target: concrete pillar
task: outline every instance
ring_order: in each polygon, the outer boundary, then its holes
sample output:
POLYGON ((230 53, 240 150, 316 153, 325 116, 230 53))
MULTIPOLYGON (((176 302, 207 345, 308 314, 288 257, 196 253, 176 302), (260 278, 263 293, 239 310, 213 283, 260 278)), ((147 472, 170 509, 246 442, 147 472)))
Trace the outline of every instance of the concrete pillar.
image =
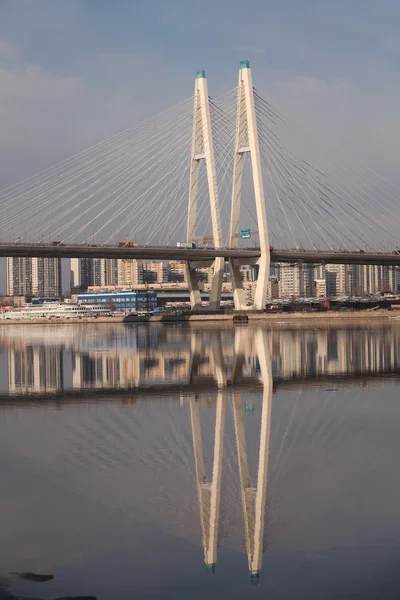
MULTIPOLYGON (((238 243, 243 164, 243 154, 249 152, 251 156, 251 161, 256 208, 261 254, 259 261, 259 271, 254 300, 254 308, 259 310, 265 308, 268 290, 268 282, 270 267, 270 254, 267 221, 261 163, 252 79, 249 61, 241 61, 239 76, 236 133, 234 168, 231 215, 230 242, 231 247, 237 247, 238 243)), ((236 296, 235 307, 240 309, 240 291, 236 296)), ((232 286, 241 283, 232 276, 232 286)))
MULTIPOLYGON (((206 166, 214 244, 217 249, 224 246, 222 234, 214 153, 207 81, 204 71, 198 71, 195 84, 194 101, 194 120, 192 140, 192 151, 187 228, 187 241, 194 242, 196 227, 199 171, 201 160, 205 160, 206 166)), ((224 267, 224 258, 216 258, 214 262, 214 277, 210 295, 210 309, 214 310, 218 309, 220 305, 224 267)))
POLYGON ((196 269, 191 265, 190 261, 187 261, 187 277, 189 289, 190 298, 191 306, 192 310, 201 310, 202 306, 201 296, 199 288, 199 283, 197 278, 196 269))
POLYGON ((243 281, 240 270, 240 264, 234 259, 229 259, 229 266, 231 278, 234 303, 235 309, 242 310, 246 308, 246 303, 244 290, 243 285, 243 281))

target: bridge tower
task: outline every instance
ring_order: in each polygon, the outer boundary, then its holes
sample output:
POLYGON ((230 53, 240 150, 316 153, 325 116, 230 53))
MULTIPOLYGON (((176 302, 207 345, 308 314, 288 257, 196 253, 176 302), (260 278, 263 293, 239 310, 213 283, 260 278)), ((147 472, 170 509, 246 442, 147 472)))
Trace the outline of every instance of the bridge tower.
MULTIPOLYGON (((215 248, 220 248, 224 246, 221 225, 218 192, 210 113, 207 81, 205 71, 198 71, 196 76, 194 96, 194 109, 190 177, 187 228, 187 241, 191 242, 195 239, 199 183, 200 163, 204 160, 206 164, 206 169, 210 203, 213 236, 215 248)), ((224 258, 216 257, 214 261, 214 274, 210 297, 210 309, 214 310, 219 308, 220 304, 224 269, 224 258)), ((201 299, 196 272, 196 263, 188 260, 187 265, 191 305, 193 309, 201 309, 201 299)))
MULTIPOLYGON (((264 309, 267 296, 270 267, 270 253, 262 171, 253 88, 251 71, 249 61, 240 62, 237 104, 236 132, 231 213, 229 247, 234 248, 238 247, 243 168, 244 164, 244 154, 249 153, 251 157, 251 163, 261 255, 259 262, 259 273, 255 292, 254 309, 264 309)), ((239 269, 241 261, 231 259, 229 263, 231 275, 235 308, 242 309, 245 305, 243 286, 239 269)))

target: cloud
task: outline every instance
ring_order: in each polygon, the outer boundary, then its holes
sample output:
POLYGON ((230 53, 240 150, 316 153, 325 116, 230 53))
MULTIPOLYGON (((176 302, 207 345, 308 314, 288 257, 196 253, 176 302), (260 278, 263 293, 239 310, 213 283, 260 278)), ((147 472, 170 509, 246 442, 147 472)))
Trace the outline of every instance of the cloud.
POLYGON ((85 96, 84 84, 79 78, 57 75, 49 72, 37 65, 30 65, 20 68, 16 67, 10 68, 0 64, 0 129, 2 133, 2 142, 0 146, 0 182, 6 185, 22 176, 33 173, 58 157, 66 146, 72 149, 80 144, 79 140, 72 141, 72 135, 68 136, 68 131, 78 117, 75 112, 77 105, 85 96))
POLYGON ((304 140, 309 135, 317 140, 321 153, 334 152, 344 149, 362 163, 369 166, 390 179, 400 187, 400 176, 398 172, 398 162, 400 131, 400 118, 398 114, 397 100, 399 93, 399 84, 395 79, 382 74, 371 73, 371 81, 362 84, 345 76, 341 78, 322 78, 278 72, 268 74, 269 85, 258 86, 271 103, 293 121, 304 133, 304 140))
POLYGON ((19 50, 1 41, 0 48, 0 129, 2 133, 0 143, 0 189, 25 178, 130 126, 176 101, 174 87, 164 85, 164 94, 155 93, 159 83, 152 69, 146 77, 146 60, 130 53, 106 53, 98 55, 95 60, 91 57, 82 58, 82 73, 78 76, 54 72, 40 65, 26 61, 19 50), (126 77, 127 72, 132 73, 131 77, 126 77))

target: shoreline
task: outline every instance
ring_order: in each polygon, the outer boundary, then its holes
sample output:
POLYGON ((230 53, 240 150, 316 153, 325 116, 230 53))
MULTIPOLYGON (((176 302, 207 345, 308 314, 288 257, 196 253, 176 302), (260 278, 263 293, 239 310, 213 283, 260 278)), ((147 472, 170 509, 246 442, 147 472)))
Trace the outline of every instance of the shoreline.
MULTIPOLYGON (((396 315, 396 311, 378 310, 369 312, 364 310, 343 312, 334 311, 318 312, 278 313, 273 314, 241 311, 237 314, 247 314, 249 323, 258 322, 277 324, 291 324, 317 322, 321 324, 347 322, 393 323, 397 320, 400 325, 400 312, 396 315)), ((154 323, 191 323, 208 322, 233 324, 233 314, 190 314, 188 315, 169 315, 146 317, 133 316, 129 317, 95 317, 70 319, 54 318, 27 319, 19 320, 13 319, 0 321, 0 326, 21 325, 54 325, 77 324, 154 323)))

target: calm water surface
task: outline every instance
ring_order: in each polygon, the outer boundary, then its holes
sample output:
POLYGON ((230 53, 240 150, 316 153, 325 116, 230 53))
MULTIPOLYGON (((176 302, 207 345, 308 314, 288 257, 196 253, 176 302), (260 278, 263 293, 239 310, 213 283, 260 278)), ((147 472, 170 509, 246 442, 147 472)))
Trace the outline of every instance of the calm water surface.
POLYGON ((397 463, 400 451, 400 327, 300 329, 283 323, 272 329, 242 326, 234 328, 130 325, 4 326, 0 329, 0 599, 94 596, 101 600, 228 598, 312 599, 333 598, 388 599, 400 596, 400 470, 397 463), (53 574, 53 580, 41 583, 19 578, 20 573, 53 574))

